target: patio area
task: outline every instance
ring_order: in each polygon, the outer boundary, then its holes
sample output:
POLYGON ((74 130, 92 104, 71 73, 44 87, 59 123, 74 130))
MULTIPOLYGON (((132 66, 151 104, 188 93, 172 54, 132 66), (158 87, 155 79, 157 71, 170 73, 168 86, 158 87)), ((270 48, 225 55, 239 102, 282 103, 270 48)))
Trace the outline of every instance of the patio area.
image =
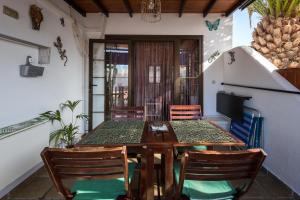
POLYGON ((0 112, 0 200, 97 200, 191 200, 195 199, 212 200, 300 200, 300 158, 299 153, 300 131, 300 0, 73 0, 1 0, 0 27, 0 86, 1 97, 0 112))

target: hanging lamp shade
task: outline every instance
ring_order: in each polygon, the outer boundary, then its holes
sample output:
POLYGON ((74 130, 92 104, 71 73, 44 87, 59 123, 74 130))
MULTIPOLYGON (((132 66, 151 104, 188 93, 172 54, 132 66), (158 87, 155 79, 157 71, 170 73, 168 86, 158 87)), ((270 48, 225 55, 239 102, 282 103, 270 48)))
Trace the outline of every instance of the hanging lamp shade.
POLYGON ((142 0, 141 3, 141 11, 142 19, 147 22, 153 23, 157 22, 161 20, 161 0, 142 0))

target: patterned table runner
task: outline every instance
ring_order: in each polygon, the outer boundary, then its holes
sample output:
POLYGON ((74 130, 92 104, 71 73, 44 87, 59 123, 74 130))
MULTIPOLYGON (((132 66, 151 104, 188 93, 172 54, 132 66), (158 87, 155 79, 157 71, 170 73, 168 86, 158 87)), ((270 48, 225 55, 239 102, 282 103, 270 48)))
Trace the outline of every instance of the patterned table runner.
POLYGON ((99 127, 95 129, 95 131, 89 134, 81 140, 78 144, 88 145, 89 144, 105 145, 110 144, 133 144, 140 143, 141 139, 143 133, 144 123, 143 121, 107 121, 102 123, 99 127))
POLYGON ((203 142, 208 143, 221 143, 236 142, 236 140, 232 137, 224 132, 223 130, 216 127, 209 122, 204 120, 198 120, 192 121, 194 120, 186 121, 188 120, 184 121, 171 121, 170 123, 175 133, 179 143, 199 143, 203 142))

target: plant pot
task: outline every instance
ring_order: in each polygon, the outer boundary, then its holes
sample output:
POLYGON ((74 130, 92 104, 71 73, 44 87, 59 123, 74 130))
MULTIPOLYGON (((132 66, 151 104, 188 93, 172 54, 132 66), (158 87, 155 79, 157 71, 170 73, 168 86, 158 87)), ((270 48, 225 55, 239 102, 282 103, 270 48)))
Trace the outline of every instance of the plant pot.
POLYGON ((297 88, 300 90, 300 68, 289 68, 285 69, 281 69, 277 70, 277 72, 292 84, 297 88))

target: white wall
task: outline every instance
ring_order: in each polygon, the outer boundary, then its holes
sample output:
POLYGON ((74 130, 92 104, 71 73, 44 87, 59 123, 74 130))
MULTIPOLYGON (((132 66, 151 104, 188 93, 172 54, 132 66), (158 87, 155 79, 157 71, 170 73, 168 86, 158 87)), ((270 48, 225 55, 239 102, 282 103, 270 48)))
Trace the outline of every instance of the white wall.
POLYGON ((211 54, 218 50, 220 53, 230 49, 232 46, 232 17, 223 18, 218 14, 211 14, 204 19, 201 14, 185 14, 179 19, 177 12, 172 14, 163 14, 161 22, 155 23, 147 23, 142 20, 140 14, 134 14, 133 18, 131 18, 126 14, 110 14, 110 16, 107 20, 105 34, 120 34, 143 35, 204 35, 204 71, 205 69, 204 78, 204 115, 215 115, 217 114, 214 108, 214 96, 218 90, 218 86, 217 84, 222 76, 219 72, 221 70, 211 71, 207 70, 210 65, 207 61, 211 54), (209 31, 205 24, 205 19, 212 22, 221 17, 221 22, 218 31, 209 31), (214 79, 216 83, 212 83, 214 79))
MULTIPOLYGON (((43 45, 51 48, 51 55, 50 64, 44 65, 45 69, 43 77, 34 78, 24 78, 19 76, 19 66, 25 63, 26 57, 30 55, 35 60, 34 64, 37 65, 38 55, 38 50, 34 48, 0 40, 0 127, 2 127, 31 119, 48 110, 58 109, 58 105, 68 99, 73 100, 84 99, 83 95, 84 69, 83 59, 77 48, 74 40, 70 18, 54 7, 45 0, 1 0, 0 3, 1 10, 3 5, 10 7, 18 11, 20 18, 16 20, 0 13, 0 33, 43 45), (43 9, 44 20, 41 25, 41 31, 36 31, 32 30, 29 15, 29 5, 36 4, 43 9), (52 45, 57 36, 61 36, 63 47, 67 52, 68 60, 67 67, 63 66, 63 62, 60 58, 57 49, 52 45), (65 17, 65 27, 61 27, 59 17, 65 17)), ((0 197, 10 190, 17 183, 29 174, 33 172, 37 164, 41 162, 40 153, 43 147, 48 145, 50 128, 48 123, 36 127, 0 140, 0 197)), ((77 112, 83 112, 82 106, 80 106, 77 112)), ((83 131, 82 125, 80 130, 83 131)))
MULTIPOLYGON (((42 23, 40 32, 32 30, 29 15, 29 6, 37 2, 33 0, 26 0, 22 1, 14 0, 1 0, 0 7, 6 5, 18 11, 20 16, 19 21, 4 15, 1 11, 0 16, 0 33, 19 38, 21 39, 51 47, 51 57, 50 64, 45 66, 44 76, 37 78, 24 78, 19 76, 19 65, 25 64, 25 60, 28 55, 32 56, 37 64, 37 60, 38 50, 33 48, 20 45, 0 40, 0 89, 1 95, 0 102, 0 127, 24 121, 35 117, 40 113, 49 110, 57 109, 59 104, 68 99, 72 100, 83 99, 83 60, 77 49, 73 38, 73 34, 70 20, 66 20, 66 27, 61 27, 59 19, 63 15, 58 15, 45 7, 43 3, 38 3, 39 6, 43 8, 44 21, 42 23), (60 58, 56 48, 52 45, 57 36, 61 36, 63 44, 63 48, 67 50, 68 62, 66 67, 63 66, 63 62, 60 58)), ((80 107, 79 111, 82 111, 80 107)))
POLYGON ((1 140, 0 141, 0 155, 1 159, 0 168, 0 198, 6 194, 18 184, 25 180, 29 176, 36 170, 41 166, 41 160, 40 153, 44 147, 48 145, 48 139, 50 128, 50 123, 47 122, 14 135, 1 140))
MULTIPOLYGON (((252 96, 251 101, 246 101, 246 105, 258 109, 262 114, 264 118, 264 148, 268 155, 266 160, 264 166, 280 179, 292 188, 296 192, 300 195, 300 175, 299 171, 300 161, 300 153, 299 149, 300 139, 300 126, 299 122, 300 116, 300 99, 299 95, 287 94, 258 90, 224 86, 225 92, 233 92, 242 95, 252 96)), ((236 61, 231 65, 227 65, 230 59, 227 52, 224 55, 224 68, 222 69, 224 78, 224 82, 230 83, 278 89, 299 91, 275 71, 277 68, 266 59, 254 50, 249 47, 234 48, 236 61)))

